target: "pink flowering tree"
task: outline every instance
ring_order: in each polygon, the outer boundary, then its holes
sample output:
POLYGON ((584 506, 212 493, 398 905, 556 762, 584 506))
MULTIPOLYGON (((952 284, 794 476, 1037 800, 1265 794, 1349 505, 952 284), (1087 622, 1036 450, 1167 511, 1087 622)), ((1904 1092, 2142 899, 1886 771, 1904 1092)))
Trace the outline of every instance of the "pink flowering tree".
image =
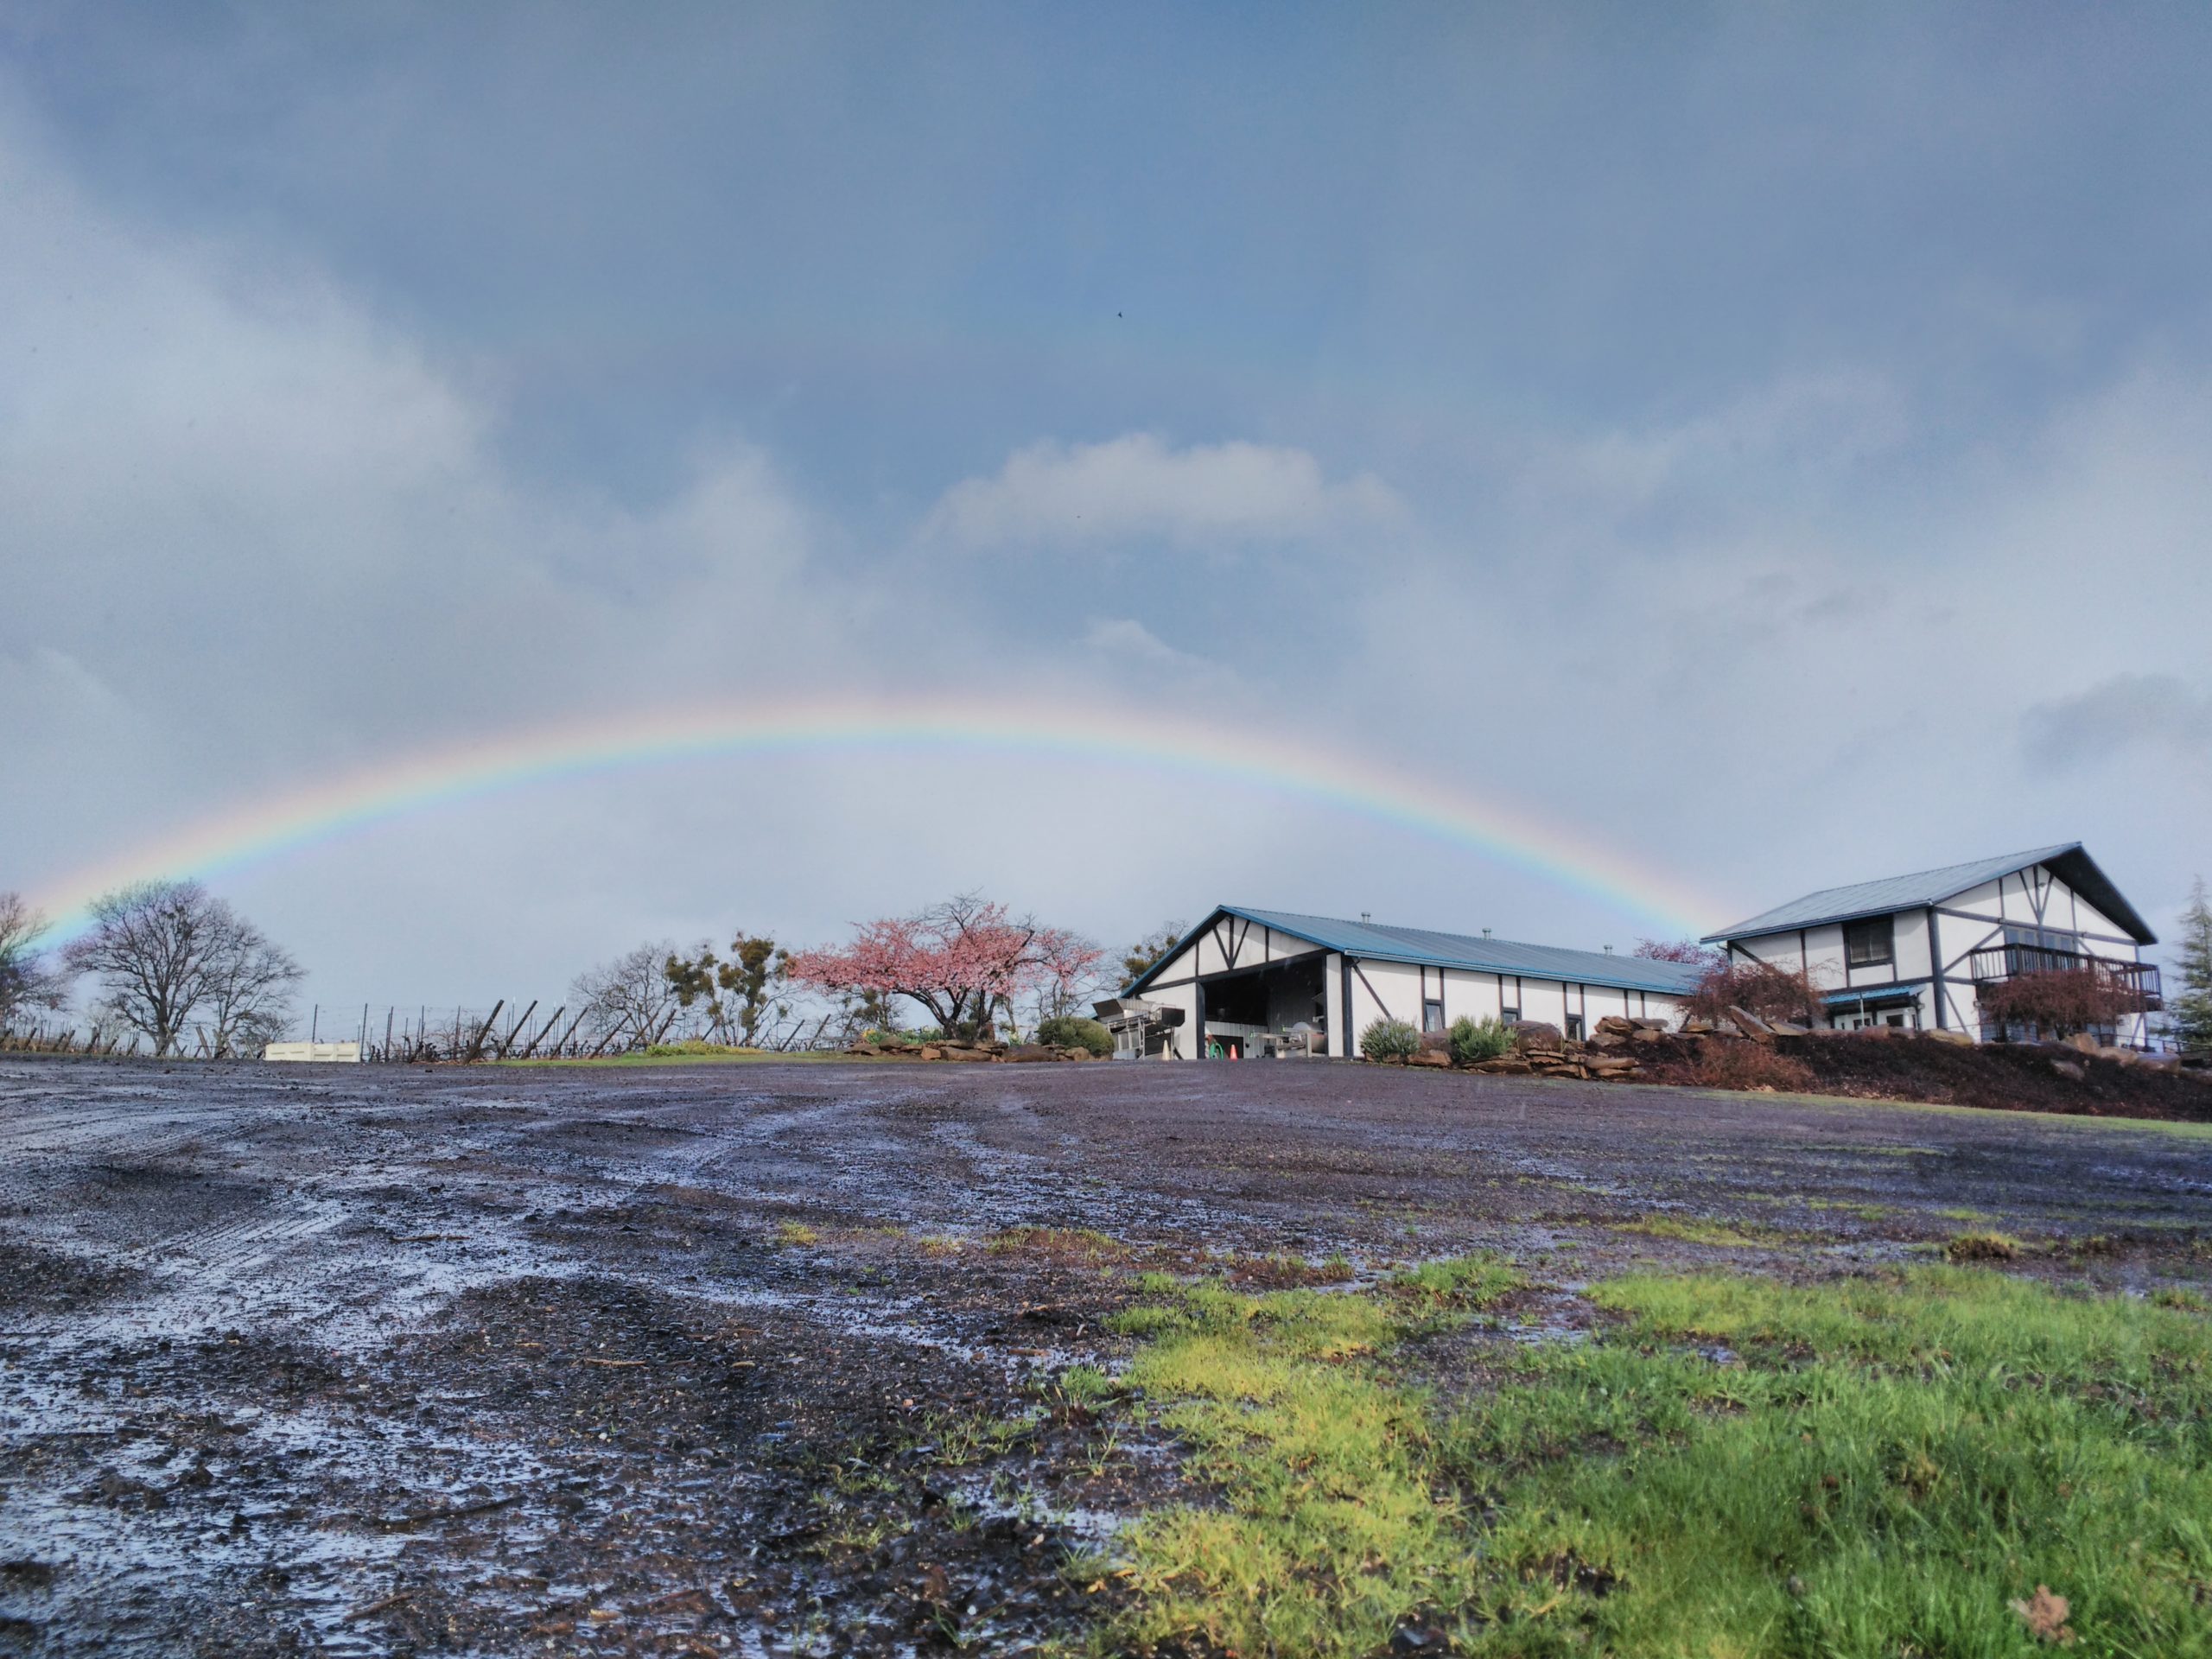
POLYGON ((1056 1011, 1071 1004, 1092 977, 1104 953, 1098 946, 1071 932, 1009 917, 1006 906, 966 893, 908 917, 863 923, 849 946, 796 952, 786 968, 790 979, 832 995, 882 1001, 899 996, 921 1006, 940 1028, 951 1034, 979 1028, 1001 1007, 1011 1011, 1017 997, 1029 997, 1056 1011))

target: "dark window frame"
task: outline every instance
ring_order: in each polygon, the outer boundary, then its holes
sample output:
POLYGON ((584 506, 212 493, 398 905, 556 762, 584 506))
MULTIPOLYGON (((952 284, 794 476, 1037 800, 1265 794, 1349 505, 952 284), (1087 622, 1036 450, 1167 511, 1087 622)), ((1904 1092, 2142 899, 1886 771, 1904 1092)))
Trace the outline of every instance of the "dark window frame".
POLYGON ((1443 1000, 1440 997, 1425 998, 1423 1001, 1423 1033, 1440 1032, 1446 1030, 1443 1000))
POLYGON ((1845 959, 1848 969, 1895 964, 1895 917, 1883 914, 1843 924, 1845 959), (1878 939, 1878 951, 1869 948, 1869 943, 1878 939))

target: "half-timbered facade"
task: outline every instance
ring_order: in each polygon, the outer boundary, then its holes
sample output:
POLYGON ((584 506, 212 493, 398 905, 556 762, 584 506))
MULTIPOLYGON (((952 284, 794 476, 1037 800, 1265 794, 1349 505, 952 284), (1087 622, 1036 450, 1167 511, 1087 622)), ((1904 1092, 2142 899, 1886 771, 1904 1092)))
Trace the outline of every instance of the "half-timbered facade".
POLYGON ((1581 1035, 1607 1014, 1673 1020, 1698 975, 1696 968, 1637 957, 1286 912, 1219 906, 1122 994, 1182 1012, 1182 1020, 1154 1039, 1163 1058, 1243 1058, 1271 1053, 1353 1054, 1359 1032, 1377 1019, 1398 1019, 1426 1031, 1440 1031, 1462 1016, 1551 1022, 1569 1035, 1581 1035))
POLYGON ((2022 975, 2092 967, 2133 989, 2141 1009, 2100 1034, 2108 1042, 2143 1045, 2148 1013, 2158 1007, 2158 969, 2142 961, 2142 949, 2158 941, 2143 919, 2078 842, 1814 893, 1709 937, 1732 957, 1804 970, 1824 994, 1830 1025, 1845 1029, 1871 1025, 1955 1031, 1981 1040, 2016 1039, 2029 1033, 2004 1028, 1981 1014, 1981 988, 2022 975))

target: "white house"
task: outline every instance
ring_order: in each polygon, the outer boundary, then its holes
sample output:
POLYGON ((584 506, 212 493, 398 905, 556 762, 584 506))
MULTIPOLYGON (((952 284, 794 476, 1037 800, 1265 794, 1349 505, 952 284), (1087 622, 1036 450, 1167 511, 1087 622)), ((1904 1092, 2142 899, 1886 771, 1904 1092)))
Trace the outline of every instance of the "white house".
POLYGON ((1154 1023, 1148 1052, 1164 1058, 1235 1058, 1294 1052, 1351 1056, 1360 1031, 1376 1019, 1398 1019, 1427 1031, 1440 1031, 1462 1015, 1550 1022, 1569 1035, 1581 1035, 1607 1014, 1673 1020, 1699 975, 1693 965, 1416 929, 1225 906, 1216 909, 1122 994, 1180 1014, 1176 1024, 1154 1023))
POLYGON ((1804 971, 1824 990, 1831 1024, 1844 1030, 1872 1024, 1960 1032, 1980 1040, 2018 1039, 2026 1033, 1999 1029, 1980 1012, 1980 988, 2022 975, 2094 965, 2137 992, 2142 1010, 2101 1035, 2106 1041, 2143 1046, 2148 1013, 2159 1007, 2159 969, 2141 961, 2141 948, 2158 943, 2149 926, 2077 842, 1906 875, 1816 892, 1707 937, 1734 959, 1760 961, 1804 971))

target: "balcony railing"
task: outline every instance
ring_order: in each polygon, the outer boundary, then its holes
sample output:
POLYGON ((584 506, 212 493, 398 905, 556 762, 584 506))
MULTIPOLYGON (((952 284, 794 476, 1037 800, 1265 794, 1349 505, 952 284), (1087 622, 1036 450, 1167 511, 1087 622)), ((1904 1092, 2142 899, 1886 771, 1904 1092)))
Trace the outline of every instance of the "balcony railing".
POLYGON ((2132 994, 2143 1011, 2156 1012, 2163 1007, 2160 969, 2155 964, 2110 958, 2041 946, 2007 944, 1975 951, 1971 957, 1971 977, 1979 983, 1994 982, 2028 975, 2094 969, 2132 994))

